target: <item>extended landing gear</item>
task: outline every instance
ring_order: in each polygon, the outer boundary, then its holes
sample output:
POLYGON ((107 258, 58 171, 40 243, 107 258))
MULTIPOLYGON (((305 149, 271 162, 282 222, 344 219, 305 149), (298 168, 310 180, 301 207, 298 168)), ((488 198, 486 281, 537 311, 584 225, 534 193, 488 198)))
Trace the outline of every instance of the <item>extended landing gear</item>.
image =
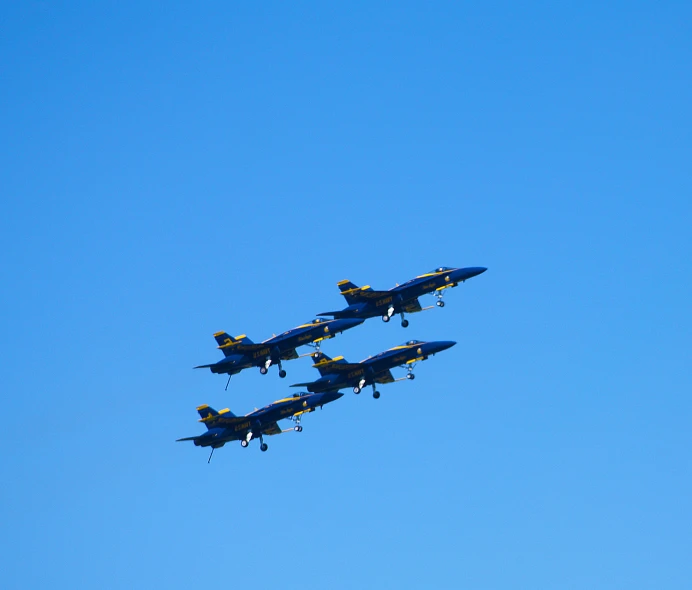
POLYGON ((406 377, 407 377, 407 379, 411 380, 415 379, 415 375, 411 372, 409 372, 406 377))
POLYGON ((390 316, 388 315, 383 315, 382 317, 382 321, 386 323, 390 321, 390 316))
POLYGON ((303 428, 301 425, 296 425, 294 428, 295 431, 298 432, 302 432, 303 428))
POLYGON ((279 372, 279 377, 281 378, 285 378, 287 373, 286 372, 285 370, 281 369, 279 372))
POLYGON ((365 379, 361 379, 358 384, 354 386, 353 391, 355 394, 359 394, 364 386, 366 382, 365 379))
POLYGON ((247 448, 249 444, 249 442, 248 441, 243 439, 242 441, 241 439, 241 445, 243 448, 247 448))
POLYGON ((443 300, 439 299, 436 303, 437 306, 439 307, 443 307, 445 306, 445 302, 443 300))
POLYGON ((382 316, 382 319, 385 323, 388 322, 394 313, 394 307, 390 306, 388 309, 386 314, 382 316))
POLYGON ((402 311, 400 315, 401 317, 401 326, 405 328, 409 326, 409 322, 406 318, 405 320, 404 314, 402 311))
POLYGON ((270 367, 272 363, 271 359, 267 359, 264 365, 260 367, 260 372, 262 375, 266 375, 268 371, 269 366, 270 367))
POLYGON ((261 442, 260 449, 262 452, 266 452, 268 449, 268 445, 266 443, 262 443, 261 442))
POLYGON ((373 398, 375 399, 379 399, 380 395, 380 392, 378 391, 374 391, 373 394, 373 398))
POLYGON ((355 394, 359 394, 361 392, 361 388, 357 386, 356 385, 353 389, 353 391, 355 394))

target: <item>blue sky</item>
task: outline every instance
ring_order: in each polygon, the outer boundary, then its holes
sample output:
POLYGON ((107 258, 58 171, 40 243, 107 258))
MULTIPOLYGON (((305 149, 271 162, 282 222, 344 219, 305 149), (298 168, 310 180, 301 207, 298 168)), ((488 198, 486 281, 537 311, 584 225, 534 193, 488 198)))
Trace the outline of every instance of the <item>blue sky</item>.
POLYGON ((289 588, 689 588, 692 582, 690 496, 692 179, 690 7, 684 3, 379 3, 71 3, 29 2, 2 6, 0 45, 1 306, 3 341, 0 519, 3 588, 189 588, 195 585, 279 585, 289 588), (356 361, 411 338, 457 340, 456 347, 417 367, 417 380, 381 387, 382 399, 349 394, 304 421, 304 433, 271 438, 267 454, 233 445, 218 451, 208 466, 206 452, 174 440, 201 432, 194 407, 203 403, 242 414, 289 394, 288 384, 315 378, 307 358, 287 363, 288 379, 245 371, 224 392, 224 378, 190 368, 219 359, 211 333, 222 330, 262 340, 343 304, 335 283, 345 278, 383 290, 437 266, 488 266, 488 272, 449 292, 446 307, 412 316, 409 329, 374 319, 324 345, 325 352, 356 361))

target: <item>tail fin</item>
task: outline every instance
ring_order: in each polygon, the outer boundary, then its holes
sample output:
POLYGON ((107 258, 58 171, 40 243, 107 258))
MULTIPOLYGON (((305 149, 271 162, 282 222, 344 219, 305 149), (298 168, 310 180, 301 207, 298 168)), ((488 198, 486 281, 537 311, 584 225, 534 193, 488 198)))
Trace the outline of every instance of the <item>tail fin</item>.
POLYGON ((216 341, 219 349, 221 349, 225 356, 233 355, 233 347, 239 344, 254 344, 246 335, 241 335, 234 338, 224 332, 218 332, 213 335, 216 341))
POLYGON ((213 424, 219 416, 232 417, 236 416, 228 409, 224 409, 219 412, 205 404, 196 408, 201 418, 199 421, 205 423, 208 429, 214 426, 213 424))
POLYGON ((344 280, 337 283, 341 293, 345 298, 348 304, 351 305, 364 299, 363 292, 372 291, 370 286, 359 287, 350 281, 348 280, 344 280))
POLYGON ((333 373, 334 365, 348 364, 342 355, 333 359, 320 351, 313 353, 312 357, 315 362, 313 365, 314 368, 317 368, 321 376, 333 373))

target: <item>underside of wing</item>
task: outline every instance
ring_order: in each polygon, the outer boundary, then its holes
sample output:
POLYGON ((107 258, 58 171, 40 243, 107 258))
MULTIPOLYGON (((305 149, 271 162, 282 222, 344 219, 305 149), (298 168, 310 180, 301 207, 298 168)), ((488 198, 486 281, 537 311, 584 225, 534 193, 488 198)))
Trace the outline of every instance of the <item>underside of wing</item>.
POLYGON ((381 384, 385 384, 394 382, 395 380, 390 370, 386 370, 388 371, 379 374, 374 378, 375 383, 381 384))
POLYGON ((296 350, 297 349, 293 349, 289 351, 287 351, 281 355, 282 360, 293 360, 299 358, 299 356, 296 350))
POLYGON ((407 313, 413 313, 422 311, 421 305, 418 299, 413 300, 408 302, 403 306, 403 311, 407 313))
POLYGON ((271 435, 275 435, 283 433, 282 432, 282 431, 278 424, 277 425, 276 421, 265 426, 262 430, 263 434, 271 435))

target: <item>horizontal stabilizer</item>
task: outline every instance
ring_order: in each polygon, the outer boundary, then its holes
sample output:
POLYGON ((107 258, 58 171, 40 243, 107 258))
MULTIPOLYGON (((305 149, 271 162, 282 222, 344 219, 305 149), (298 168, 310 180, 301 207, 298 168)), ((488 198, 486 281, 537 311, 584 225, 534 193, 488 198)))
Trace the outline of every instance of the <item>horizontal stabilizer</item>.
POLYGON ((214 365, 212 364, 207 364, 205 365, 195 366, 194 369, 209 368, 210 368, 214 365))
POLYGON ((188 437, 177 439, 176 442, 187 441, 194 441, 198 439, 200 437, 194 436, 192 437, 188 437))

